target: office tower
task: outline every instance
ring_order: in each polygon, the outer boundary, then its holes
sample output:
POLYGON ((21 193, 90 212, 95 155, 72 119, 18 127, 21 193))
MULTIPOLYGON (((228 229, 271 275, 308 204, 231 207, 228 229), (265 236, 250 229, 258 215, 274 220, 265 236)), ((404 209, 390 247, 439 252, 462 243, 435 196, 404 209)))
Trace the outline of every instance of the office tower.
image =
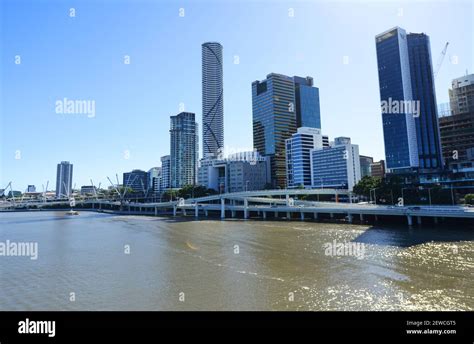
POLYGON ((313 149, 323 149, 323 136, 320 129, 314 128, 301 127, 297 129, 297 133, 293 134, 291 138, 286 140, 286 153, 287 175, 287 188, 305 187, 310 188, 312 184, 311 181, 311 172, 310 151, 313 149))
POLYGON ((202 45, 202 104, 203 158, 216 157, 223 151, 224 144, 223 109, 223 81, 222 44, 215 42, 207 42, 202 45))
POLYGON ((385 161, 383 160, 381 160, 377 162, 373 162, 371 165, 371 176, 373 177, 384 178, 385 176, 385 161))
POLYGON ((345 189, 352 191, 353 187, 361 179, 360 170, 360 166, 359 149, 358 145, 351 144, 350 138, 346 137, 337 137, 329 148, 321 148, 311 150, 311 166, 312 186, 316 188, 338 188, 345 189))
POLYGON ((371 176, 371 164, 373 163, 373 159, 372 157, 360 155, 360 160, 361 178, 362 178, 366 176, 371 176))
POLYGON ((170 188, 171 188, 171 159, 170 155, 166 155, 162 157, 161 158, 161 165, 162 163, 161 170, 160 191, 161 192, 162 192, 170 188))
POLYGON ((317 128, 321 129, 320 107, 319 96, 319 89, 313 85, 313 78, 309 76, 305 78, 294 76, 295 92, 296 114, 297 127, 304 127, 317 128))
POLYGON ((283 75, 273 73, 268 75, 266 80, 260 81, 253 81, 252 86, 253 137, 253 144, 258 153, 262 155, 270 157, 271 165, 272 183, 275 188, 286 188, 286 165, 285 142, 296 130, 295 88, 293 78, 283 75))
POLYGON ((432 64, 430 42, 429 36, 423 33, 409 33, 407 37, 409 63, 411 80, 412 100, 419 102, 419 115, 415 117, 416 133, 418 150, 419 166, 420 170, 428 170, 441 169, 443 166, 438 118, 437 105, 432 64))
POLYGON ((376 36, 376 43, 380 96, 382 108, 382 119, 384 135, 385 151, 387 168, 394 171, 410 170, 419 166, 418 149, 416 134, 415 114, 412 107, 400 105, 413 105, 412 83, 410 69, 409 54, 406 31, 397 27, 376 36), (397 104, 392 107, 386 104, 397 104))
POLYGON ((66 198, 70 196, 72 192, 73 165, 67 161, 63 161, 57 165, 56 191, 56 198, 62 198, 66 197, 66 198))
POLYGON ((27 193, 34 193, 36 192, 36 188, 35 185, 28 185, 27 189, 27 193))
POLYGON ((472 167, 474 162, 469 153, 470 149, 474 147, 474 74, 463 76, 452 81, 452 89, 449 90, 450 104, 452 115, 439 118, 442 148, 444 158, 449 168, 456 170, 472 167))
POLYGON ((132 189, 136 193, 140 193, 145 194, 148 188, 148 184, 149 178, 148 173, 142 170, 135 169, 130 172, 123 173, 123 187, 132 189))
POLYGON ((189 185, 195 185, 196 181, 198 150, 198 145, 197 124, 195 121, 195 114, 188 112, 182 112, 175 116, 171 116, 170 136, 171 158, 170 172, 171 186, 173 188, 180 188, 189 185))

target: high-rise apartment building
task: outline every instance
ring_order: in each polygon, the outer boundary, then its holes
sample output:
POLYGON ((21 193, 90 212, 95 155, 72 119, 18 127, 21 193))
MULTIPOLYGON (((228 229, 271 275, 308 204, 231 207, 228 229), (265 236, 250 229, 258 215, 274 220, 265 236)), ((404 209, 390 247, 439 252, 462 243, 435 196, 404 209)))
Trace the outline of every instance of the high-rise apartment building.
POLYGON ((66 198, 70 196, 72 192, 73 165, 67 161, 63 161, 57 165, 56 191, 56 198, 66 198))
POLYGON ((197 135, 198 126, 195 120, 195 114, 188 112, 182 112, 175 116, 171 116, 170 137, 170 156, 171 160, 170 171, 171 188, 180 188, 189 185, 196 185, 196 178, 198 155, 198 133, 197 135))
POLYGON ((202 129, 203 133, 202 138, 203 154, 203 158, 216 157, 223 151, 224 143, 223 97, 223 67, 222 52, 223 48, 221 44, 216 42, 207 42, 202 45, 202 129))

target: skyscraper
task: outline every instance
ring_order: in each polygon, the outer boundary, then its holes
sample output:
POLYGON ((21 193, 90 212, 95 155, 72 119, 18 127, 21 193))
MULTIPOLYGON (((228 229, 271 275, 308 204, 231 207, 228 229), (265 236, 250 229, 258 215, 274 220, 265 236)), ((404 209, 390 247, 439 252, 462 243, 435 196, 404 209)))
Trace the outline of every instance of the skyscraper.
POLYGON ((63 161, 57 165, 56 193, 56 198, 62 198, 71 196, 72 187, 73 169, 73 165, 67 161, 63 161))
POLYGON ((295 133, 297 128, 301 127, 321 129, 319 98, 319 89, 313 86, 313 78, 309 76, 305 78, 297 76, 291 77, 274 73, 270 73, 266 80, 252 82, 252 89, 253 131, 254 147, 261 155, 270 156, 273 186, 283 188, 287 187, 286 160, 286 145, 285 140, 295 133))
POLYGON ((196 182, 197 160, 198 154, 198 138, 197 131, 198 126, 195 120, 195 114, 188 112, 182 112, 175 116, 171 116, 170 139, 171 154, 170 171, 171 188, 180 188, 186 185, 194 185, 196 182))
POLYGON ((271 171, 271 176, 273 187, 286 188, 286 163, 285 142, 296 130, 295 86, 293 78, 280 74, 270 73, 264 81, 253 81, 252 86, 253 137, 253 141, 254 147, 261 155, 270 157, 271 171))
POLYGON ((376 44, 380 93, 380 97, 382 104, 398 104, 398 108, 391 107, 387 110, 382 109, 382 117, 384 136, 386 163, 388 169, 395 170, 411 169, 419 166, 417 139, 416 138, 416 126, 413 112, 409 111, 404 107, 399 106, 402 104, 412 104, 412 87, 406 31, 397 27, 376 36, 376 44))
POLYGON ((427 170, 440 170, 443 166, 437 106, 431 57, 430 41, 428 36, 423 33, 411 33, 407 35, 403 29, 397 27, 376 36, 376 41, 380 90, 380 95, 382 103, 382 112, 387 168, 393 171, 400 171, 418 168, 420 171, 427 170), (384 108, 384 103, 390 105, 384 108))
POLYGON ((293 78, 295 85, 295 94, 297 121, 297 128, 303 127, 316 128, 321 129, 320 107, 319 96, 319 89, 313 85, 313 78, 309 76, 305 78, 294 76, 293 78))
POLYGON ((203 158, 217 157, 224 147, 223 107, 223 81, 222 44, 215 42, 207 42, 202 45, 202 104, 203 158))
POLYGON ((418 150, 419 166, 420 170, 427 169, 440 169, 443 167, 437 106, 433 73, 432 67, 430 41, 429 36, 423 33, 411 33, 407 35, 408 51, 410 65, 412 96, 413 100, 419 102, 419 115, 415 117, 416 133, 418 150))

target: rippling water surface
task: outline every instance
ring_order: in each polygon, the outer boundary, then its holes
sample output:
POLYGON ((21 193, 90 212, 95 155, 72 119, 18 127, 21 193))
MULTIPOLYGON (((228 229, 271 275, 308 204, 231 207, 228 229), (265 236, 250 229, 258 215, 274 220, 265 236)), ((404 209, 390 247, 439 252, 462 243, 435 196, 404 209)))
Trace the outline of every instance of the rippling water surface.
POLYGON ((0 213, 0 242, 38 242, 38 260, 32 260, 27 257, 0 257, 0 310, 474 310, 474 228, 394 228, 311 222, 220 220, 180 221, 164 218, 129 216, 129 217, 83 212, 78 216, 68 216, 60 212, 0 213), (364 256, 327 256, 324 244, 338 242, 364 243, 364 256), (75 293, 75 302, 70 301, 70 293, 75 293), (130 255, 124 252, 130 246, 130 255))

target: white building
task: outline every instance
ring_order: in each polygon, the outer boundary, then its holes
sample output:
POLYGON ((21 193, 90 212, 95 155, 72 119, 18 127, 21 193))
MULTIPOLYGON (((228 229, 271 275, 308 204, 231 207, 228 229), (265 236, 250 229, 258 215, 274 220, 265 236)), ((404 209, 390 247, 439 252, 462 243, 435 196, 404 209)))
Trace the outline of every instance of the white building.
POLYGON ((311 150, 311 183, 314 188, 338 188, 352 190, 354 186, 361 178, 359 150, 358 145, 351 144, 351 139, 347 137, 338 137, 332 142, 329 147, 311 150))
POLYGON ((286 140, 286 161, 287 187, 290 188, 303 187, 310 188, 312 184, 311 181, 311 170, 310 151, 313 149, 321 149, 329 146, 328 137, 321 134, 321 129, 317 128, 301 127, 297 129, 297 133, 293 134, 292 137, 286 140))

